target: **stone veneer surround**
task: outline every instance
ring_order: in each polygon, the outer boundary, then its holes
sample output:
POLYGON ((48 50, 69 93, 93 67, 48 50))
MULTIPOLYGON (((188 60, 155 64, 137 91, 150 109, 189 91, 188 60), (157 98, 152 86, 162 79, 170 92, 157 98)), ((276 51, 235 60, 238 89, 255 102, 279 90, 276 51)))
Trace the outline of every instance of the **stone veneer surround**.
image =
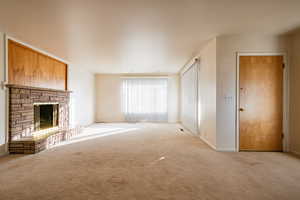
POLYGON ((68 128, 69 124, 69 92, 46 89, 40 89, 28 87, 14 86, 9 86, 9 131, 10 141, 18 140, 23 138, 32 136, 34 129, 34 103, 59 103, 59 129, 64 129, 68 128))

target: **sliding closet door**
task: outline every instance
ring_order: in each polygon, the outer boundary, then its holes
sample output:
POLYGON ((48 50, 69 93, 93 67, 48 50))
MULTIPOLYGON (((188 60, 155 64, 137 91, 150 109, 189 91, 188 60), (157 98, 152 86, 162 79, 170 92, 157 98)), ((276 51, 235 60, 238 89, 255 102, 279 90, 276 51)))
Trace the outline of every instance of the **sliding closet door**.
POLYGON ((184 127, 186 128, 194 134, 198 134, 198 67, 197 62, 195 62, 181 77, 181 121, 184 127))

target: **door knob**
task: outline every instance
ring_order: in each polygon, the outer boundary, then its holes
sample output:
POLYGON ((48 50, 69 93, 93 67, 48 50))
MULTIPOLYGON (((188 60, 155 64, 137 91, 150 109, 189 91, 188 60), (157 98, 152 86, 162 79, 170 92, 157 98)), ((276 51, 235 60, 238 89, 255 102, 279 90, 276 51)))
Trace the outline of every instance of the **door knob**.
POLYGON ((239 108, 239 111, 243 112, 244 110, 244 108, 239 108))

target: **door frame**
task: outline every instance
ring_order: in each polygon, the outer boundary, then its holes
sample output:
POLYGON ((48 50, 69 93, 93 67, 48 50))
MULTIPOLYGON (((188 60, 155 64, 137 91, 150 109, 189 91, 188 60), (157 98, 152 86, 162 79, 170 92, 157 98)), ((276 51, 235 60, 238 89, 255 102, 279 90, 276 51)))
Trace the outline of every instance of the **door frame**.
POLYGON ((289 122, 289 65, 287 57, 287 53, 283 52, 237 52, 237 56, 236 57, 237 61, 236 72, 236 122, 236 151, 239 152, 240 150, 240 129, 239 131, 240 125, 240 118, 239 109, 240 101, 239 97, 240 97, 239 87, 240 78, 239 74, 240 70, 240 57, 243 56, 283 56, 283 62, 285 66, 283 70, 283 130, 282 130, 284 138, 283 139, 283 152, 288 152, 289 150, 289 126, 288 128, 289 122))

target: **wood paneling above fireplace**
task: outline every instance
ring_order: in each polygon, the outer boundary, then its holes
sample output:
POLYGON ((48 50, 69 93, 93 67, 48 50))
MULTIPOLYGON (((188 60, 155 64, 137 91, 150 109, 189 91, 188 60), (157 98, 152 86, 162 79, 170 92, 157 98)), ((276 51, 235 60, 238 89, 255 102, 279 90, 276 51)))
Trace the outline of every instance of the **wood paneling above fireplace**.
POLYGON ((67 64, 50 57, 34 50, 21 44, 11 40, 8 40, 8 66, 9 84, 21 85, 25 86, 45 88, 61 90, 67 90, 67 64))

